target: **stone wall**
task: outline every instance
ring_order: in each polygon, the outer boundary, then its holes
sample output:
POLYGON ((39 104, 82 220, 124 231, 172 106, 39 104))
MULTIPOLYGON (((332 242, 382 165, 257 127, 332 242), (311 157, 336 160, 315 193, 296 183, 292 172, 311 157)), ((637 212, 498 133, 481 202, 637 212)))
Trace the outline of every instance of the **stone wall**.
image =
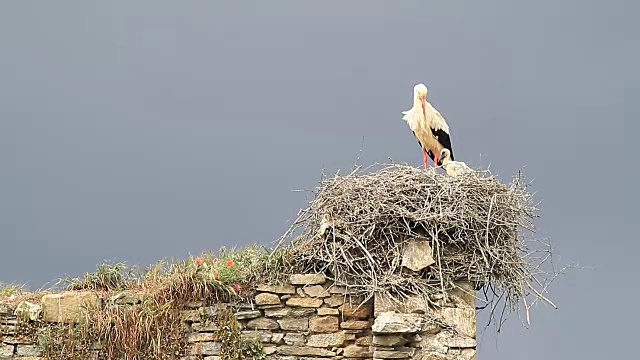
MULTIPOLYGON (((298 360, 341 359, 421 359, 430 360, 475 359, 476 347, 476 322, 473 291, 468 283, 461 283, 462 291, 434 300, 440 304, 437 310, 429 308, 421 301, 414 299, 397 303, 385 296, 377 296, 358 308, 360 300, 350 296, 345 288, 334 286, 320 274, 292 274, 288 285, 260 286, 253 302, 232 307, 244 337, 260 339, 268 359, 298 360)), ((0 303, 0 317, 2 324, 0 340, 0 359, 40 359, 37 345, 22 339, 14 333, 18 315, 47 322, 72 322, 82 318, 85 305, 98 305, 100 298, 94 293, 73 292, 45 295, 40 302, 23 304, 19 309, 9 309, 0 303)), ((221 344, 215 341, 216 327, 214 319, 220 306, 205 307, 195 304, 182 310, 189 354, 182 359, 220 360, 221 344)))

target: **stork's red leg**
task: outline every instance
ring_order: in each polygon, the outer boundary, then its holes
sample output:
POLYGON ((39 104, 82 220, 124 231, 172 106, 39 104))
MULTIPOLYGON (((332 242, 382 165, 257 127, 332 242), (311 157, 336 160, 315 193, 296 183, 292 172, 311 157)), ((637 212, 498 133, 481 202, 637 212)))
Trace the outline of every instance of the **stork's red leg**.
POLYGON ((422 151, 423 155, 423 162, 425 169, 428 167, 428 157, 425 149, 423 147, 422 151))
POLYGON ((439 155, 435 154, 434 155, 435 166, 434 171, 437 171, 438 161, 438 156, 439 155))

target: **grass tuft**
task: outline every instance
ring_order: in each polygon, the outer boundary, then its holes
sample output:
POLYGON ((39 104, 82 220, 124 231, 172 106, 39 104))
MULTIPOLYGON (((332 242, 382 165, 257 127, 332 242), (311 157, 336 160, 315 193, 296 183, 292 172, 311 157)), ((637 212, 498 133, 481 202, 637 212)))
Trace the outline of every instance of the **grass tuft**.
POLYGON ((7 284, 0 282, 0 297, 8 297, 22 294, 24 291, 25 287, 24 285, 12 284, 7 284))
POLYGON ((77 278, 67 277, 59 280, 57 285, 63 285, 64 289, 72 291, 75 290, 116 290, 126 288, 135 275, 135 269, 129 269, 124 262, 112 263, 108 262, 98 266, 97 271, 92 273, 85 273, 83 278, 77 278))

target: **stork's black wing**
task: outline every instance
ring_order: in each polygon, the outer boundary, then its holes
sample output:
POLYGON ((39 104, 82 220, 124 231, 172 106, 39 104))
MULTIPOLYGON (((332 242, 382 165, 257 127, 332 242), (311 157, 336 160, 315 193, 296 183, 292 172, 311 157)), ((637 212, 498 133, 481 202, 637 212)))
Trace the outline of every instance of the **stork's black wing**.
POLYGON ((435 129, 431 128, 431 131, 434 136, 440 143, 444 148, 449 149, 450 153, 450 159, 451 161, 455 160, 454 158, 454 154, 452 149, 450 136, 448 133, 441 129, 435 129))

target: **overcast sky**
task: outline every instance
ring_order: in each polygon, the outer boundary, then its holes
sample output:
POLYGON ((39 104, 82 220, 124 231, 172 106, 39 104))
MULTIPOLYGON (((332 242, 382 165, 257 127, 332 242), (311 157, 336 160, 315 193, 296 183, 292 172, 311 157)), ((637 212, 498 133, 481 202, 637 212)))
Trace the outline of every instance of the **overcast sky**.
POLYGON ((391 160, 422 166, 421 153, 400 113, 411 106, 412 87, 420 81, 428 85, 430 102, 444 114, 450 126, 456 158, 474 167, 491 167, 492 172, 507 180, 522 166, 541 204, 538 236, 552 240, 558 264, 577 262, 587 269, 573 271, 556 282, 551 295, 560 309, 543 306, 534 309, 531 329, 524 329, 514 317, 499 336, 479 334, 480 359, 569 359, 634 358, 637 339, 638 316, 639 190, 630 186, 639 179, 631 153, 638 154, 639 146, 632 142, 640 112, 638 25, 631 17, 640 7, 630 1, 409 1, 172 1, 46 2, 6 0, 0 8, 0 281, 26 283, 33 289, 66 274, 79 276, 105 260, 115 259, 144 266, 166 257, 185 257, 207 249, 258 242, 268 244, 282 234, 306 200, 304 194, 290 191, 315 187, 324 168, 329 172, 352 167, 364 138, 363 164, 391 160))

